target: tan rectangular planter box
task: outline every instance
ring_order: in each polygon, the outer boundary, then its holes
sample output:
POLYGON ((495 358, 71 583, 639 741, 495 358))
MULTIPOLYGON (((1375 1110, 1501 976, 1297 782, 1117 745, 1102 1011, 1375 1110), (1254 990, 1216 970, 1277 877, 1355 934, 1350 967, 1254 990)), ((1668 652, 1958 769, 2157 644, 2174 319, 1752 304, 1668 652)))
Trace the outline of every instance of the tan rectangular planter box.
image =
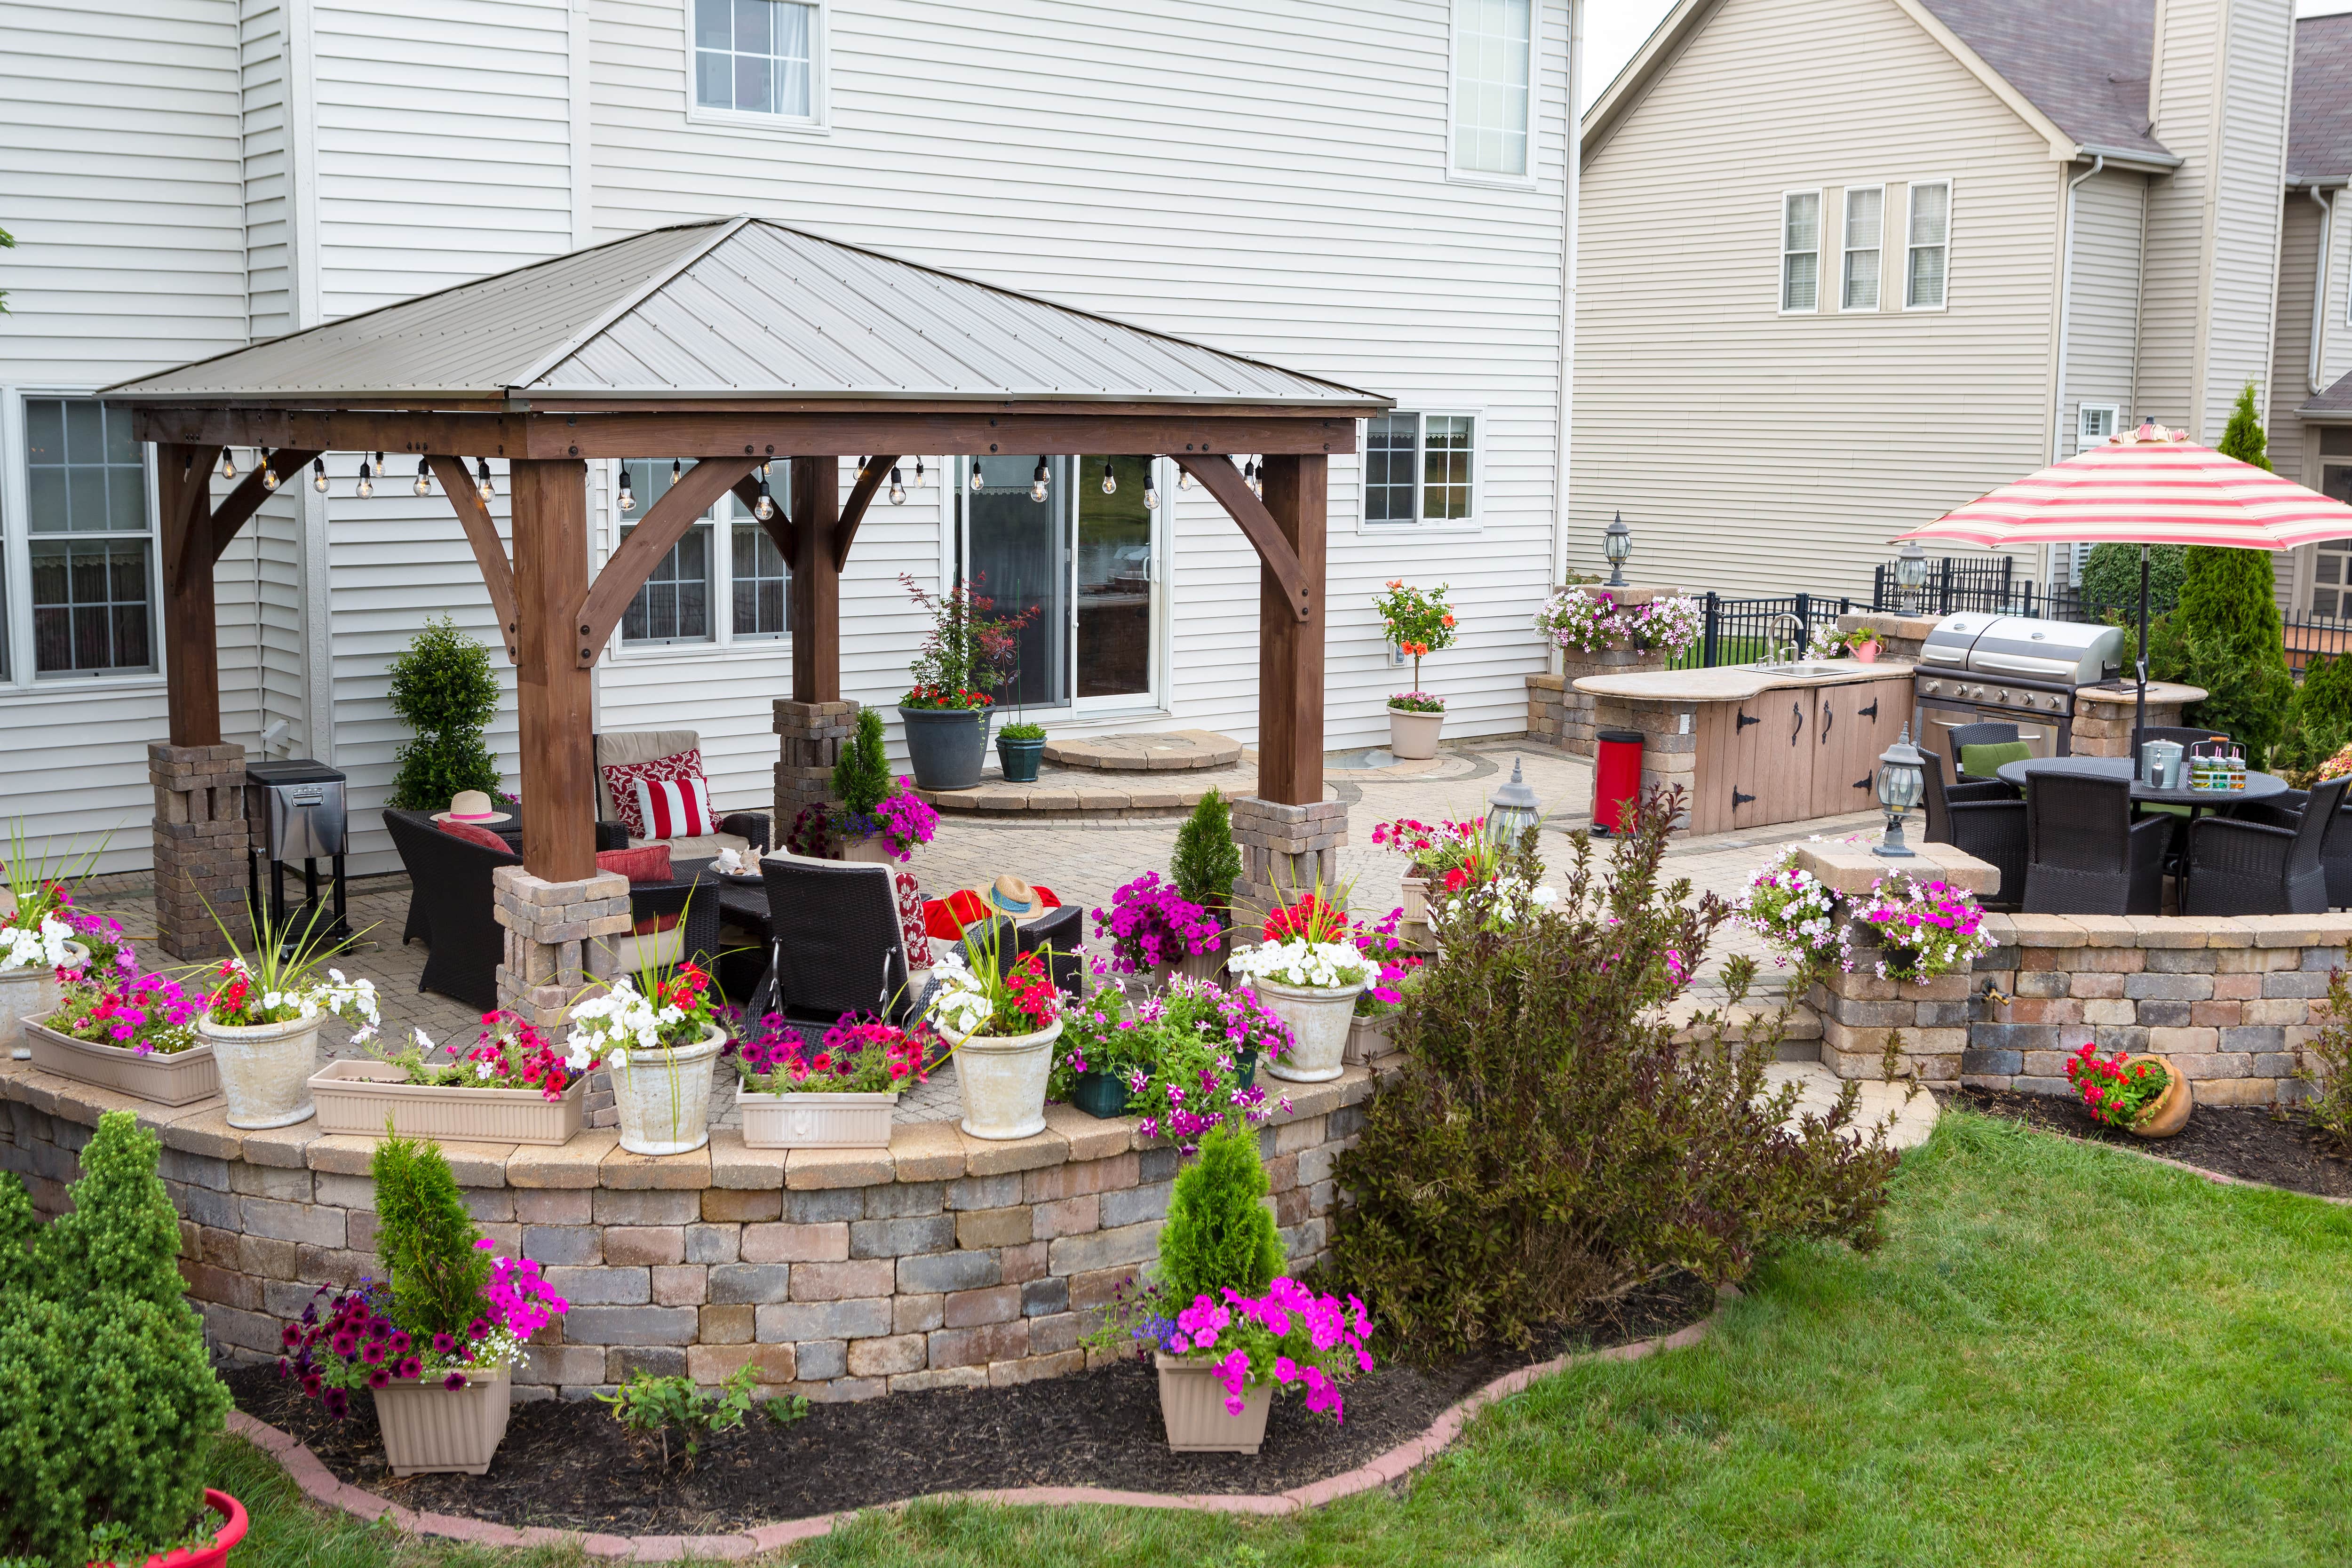
POLYGON ((478 1089, 415 1085, 405 1082, 401 1068, 369 1059, 332 1061, 309 1080, 322 1132, 383 1136, 388 1117, 394 1131, 404 1137, 427 1137, 443 1141, 542 1145, 562 1145, 581 1131, 586 1076, 576 1077, 559 1100, 549 1101, 537 1089, 478 1089))
POLYGON ((182 1052, 141 1054, 125 1047, 81 1041, 27 1019, 23 1026, 23 1041, 36 1068, 80 1082, 114 1090, 165 1106, 179 1107, 221 1093, 217 1066, 209 1045, 200 1044, 182 1052))
POLYGON ((451 1471, 480 1476, 487 1470, 509 1426, 512 1393, 511 1368, 500 1367, 492 1371, 470 1373, 467 1386, 456 1390, 444 1389, 435 1373, 416 1383, 396 1383, 373 1394, 388 1463, 396 1477, 451 1471))
POLYGON ((1264 1440, 1274 1387, 1271 1383, 1244 1386, 1244 1411, 1238 1416, 1228 1413, 1225 1404, 1227 1393, 1213 1361, 1194 1361, 1154 1353, 1167 1442, 1171 1451, 1257 1453, 1264 1440))
POLYGON ((756 1149, 831 1148, 887 1149, 890 1142, 892 1118, 899 1096, 896 1093, 765 1093, 751 1091, 739 1084, 737 1100, 746 1147, 756 1149))
POLYGON ((1352 1066, 1366 1066, 1394 1050, 1391 1035, 1397 1014, 1390 1013, 1373 1016, 1352 1016, 1343 1053, 1343 1064, 1352 1066))

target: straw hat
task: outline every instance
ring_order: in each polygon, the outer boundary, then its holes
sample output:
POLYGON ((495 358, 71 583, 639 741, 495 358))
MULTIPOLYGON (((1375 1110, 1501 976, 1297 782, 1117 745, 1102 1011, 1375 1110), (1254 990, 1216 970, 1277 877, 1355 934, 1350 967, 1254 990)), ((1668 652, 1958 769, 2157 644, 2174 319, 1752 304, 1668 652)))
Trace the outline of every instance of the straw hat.
POLYGON ((482 791, 462 791, 456 794, 447 811, 432 814, 431 819, 436 822, 465 823, 478 826, 502 823, 512 820, 510 814, 494 810, 490 796, 482 791))
POLYGON ((968 889, 989 910, 1020 919, 1042 913, 1045 906, 1032 885, 1017 877, 1008 873, 998 876, 992 882, 975 886, 968 889))

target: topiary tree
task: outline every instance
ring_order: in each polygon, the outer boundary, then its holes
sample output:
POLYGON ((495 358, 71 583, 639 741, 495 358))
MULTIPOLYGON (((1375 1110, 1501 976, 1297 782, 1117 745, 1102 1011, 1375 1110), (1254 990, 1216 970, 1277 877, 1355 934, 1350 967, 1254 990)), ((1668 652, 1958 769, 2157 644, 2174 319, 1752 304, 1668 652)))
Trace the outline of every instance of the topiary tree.
POLYGON ((499 772, 483 733, 498 710, 501 695, 487 648, 457 627, 451 616, 428 621, 392 666, 390 701, 394 712, 415 734, 396 754, 397 770, 386 805, 399 810, 444 809, 457 793, 469 789, 499 794, 499 772))
POLYGON ((445 1333, 462 1340, 479 1311, 491 1270, 490 1255, 474 1246, 481 1237, 440 1148, 435 1143, 388 1136, 371 1159, 378 1221, 377 1249, 389 1272, 396 1319, 418 1336, 445 1333))
POLYGON ((1180 828, 1171 862, 1171 875, 1181 896, 1213 914, 1223 925, 1232 925, 1232 889, 1243 871, 1240 854, 1232 836, 1230 805, 1217 789, 1210 788, 1180 828))
POLYGON ((1187 1305, 1202 1293, 1217 1300, 1227 1288, 1246 1295, 1258 1295, 1286 1268, 1286 1257, 1273 1214, 1263 1201, 1270 1187, 1257 1148, 1257 1135, 1236 1120, 1227 1119, 1202 1139, 1198 1159, 1177 1175, 1159 1244, 1156 1282, 1175 1304, 1187 1305))
POLYGON ((2256 385, 2250 380, 2242 386, 2222 436, 2215 448, 2220 454, 2272 472, 2272 465, 2266 455, 2266 436, 2256 409, 2256 385))
POLYGON ((843 742, 832 779, 832 791, 850 816, 871 816, 880 802, 892 793, 894 786, 887 752, 882 717, 877 709, 866 707, 859 710, 855 733, 843 742))
POLYGON ((130 1112, 107 1112, 82 1155, 70 1210, 42 1232, 32 1227, 30 1206, 14 1176, 0 1175, 0 1556, 25 1556, 74 1568, 94 1558, 136 1563, 185 1537, 199 1518, 211 1447, 223 1426, 230 1395, 209 1366, 200 1316, 185 1301, 178 1268, 180 1225, 157 1173, 158 1144, 130 1112))

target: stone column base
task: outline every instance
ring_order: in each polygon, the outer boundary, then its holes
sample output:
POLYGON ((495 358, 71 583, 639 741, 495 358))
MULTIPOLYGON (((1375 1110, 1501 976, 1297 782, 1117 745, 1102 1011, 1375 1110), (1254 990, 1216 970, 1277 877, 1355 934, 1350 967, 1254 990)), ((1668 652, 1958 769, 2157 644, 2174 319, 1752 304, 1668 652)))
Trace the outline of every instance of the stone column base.
POLYGON ((222 927, 239 943, 250 943, 250 921, 246 900, 249 834, 244 810, 245 752, 237 743, 184 748, 159 742, 149 746, 150 773, 156 797, 152 828, 155 899, 159 944, 166 954, 186 961, 223 957, 229 950, 222 927))
POLYGON ((773 702, 773 731, 779 737, 779 760, 774 768, 774 811, 772 829, 777 847, 782 846, 801 810, 830 801, 832 774, 843 742, 855 732, 861 705, 851 700, 813 703, 780 698, 773 702))
MULTIPOLYGON (((628 932, 632 924, 626 879, 615 873, 601 873, 581 881, 552 882, 535 877, 520 867, 499 867, 494 873, 494 918, 505 930, 504 960, 496 972, 499 1007, 528 1021, 552 1043, 561 1043, 572 1004, 579 998, 600 966, 600 951, 628 932)), ((592 1076, 585 1106, 590 1126, 612 1126, 617 1121, 608 1079, 601 1072, 592 1076)))
POLYGON ((1319 888, 1329 889, 1338 881, 1337 849, 1347 842, 1347 810, 1344 802, 1322 801, 1296 806, 1253 796, 1240 796, 1232 801, 1233 830, 1243 858, 1243 875, 1235 891, 1239 922, 1260 924, 1267 911, 1319 888))

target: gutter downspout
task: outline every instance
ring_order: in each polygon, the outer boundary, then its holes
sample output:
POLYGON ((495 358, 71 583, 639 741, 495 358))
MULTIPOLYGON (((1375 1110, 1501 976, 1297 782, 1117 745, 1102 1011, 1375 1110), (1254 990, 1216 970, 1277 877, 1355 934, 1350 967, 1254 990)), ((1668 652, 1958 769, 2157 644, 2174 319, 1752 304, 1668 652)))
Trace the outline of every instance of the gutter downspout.
POLYGON ((2321 212, 2307 373, 2308 392, 2315 395, 2326 390, 2321 382, 2326 363, 2325 348, 2332 298, 2332 226, 2333 206, 2328 192, 2315 184, 2308 193, 2321 212))
POLYGON ((1563 582, 1567 568, 1573 379, 1581 152, 1580 118, 1582 110, 1581 74, 1584 53, 1584 0, 1567 0, 1569 30, 1566 90, 1562 265, 1562 304, 1555 495, 1550 574, 1545 592, 1563 582))
MULTIPOLYGON (((2066 406, 2068 347, 2070 335, 2077 187, 2102 172, 2105 166, 2105 154, 2095 154, 2091 167, 2066 183, 2058 304, 2056 370, 2053 417, 2050 436, 2048 462, 2054 464, 2061 459, 2066 406)), ((2067 547, 2051 546, 2051 554, 2044 562, 2044 582, 2055 582, 2056 550, 2067 547)))

